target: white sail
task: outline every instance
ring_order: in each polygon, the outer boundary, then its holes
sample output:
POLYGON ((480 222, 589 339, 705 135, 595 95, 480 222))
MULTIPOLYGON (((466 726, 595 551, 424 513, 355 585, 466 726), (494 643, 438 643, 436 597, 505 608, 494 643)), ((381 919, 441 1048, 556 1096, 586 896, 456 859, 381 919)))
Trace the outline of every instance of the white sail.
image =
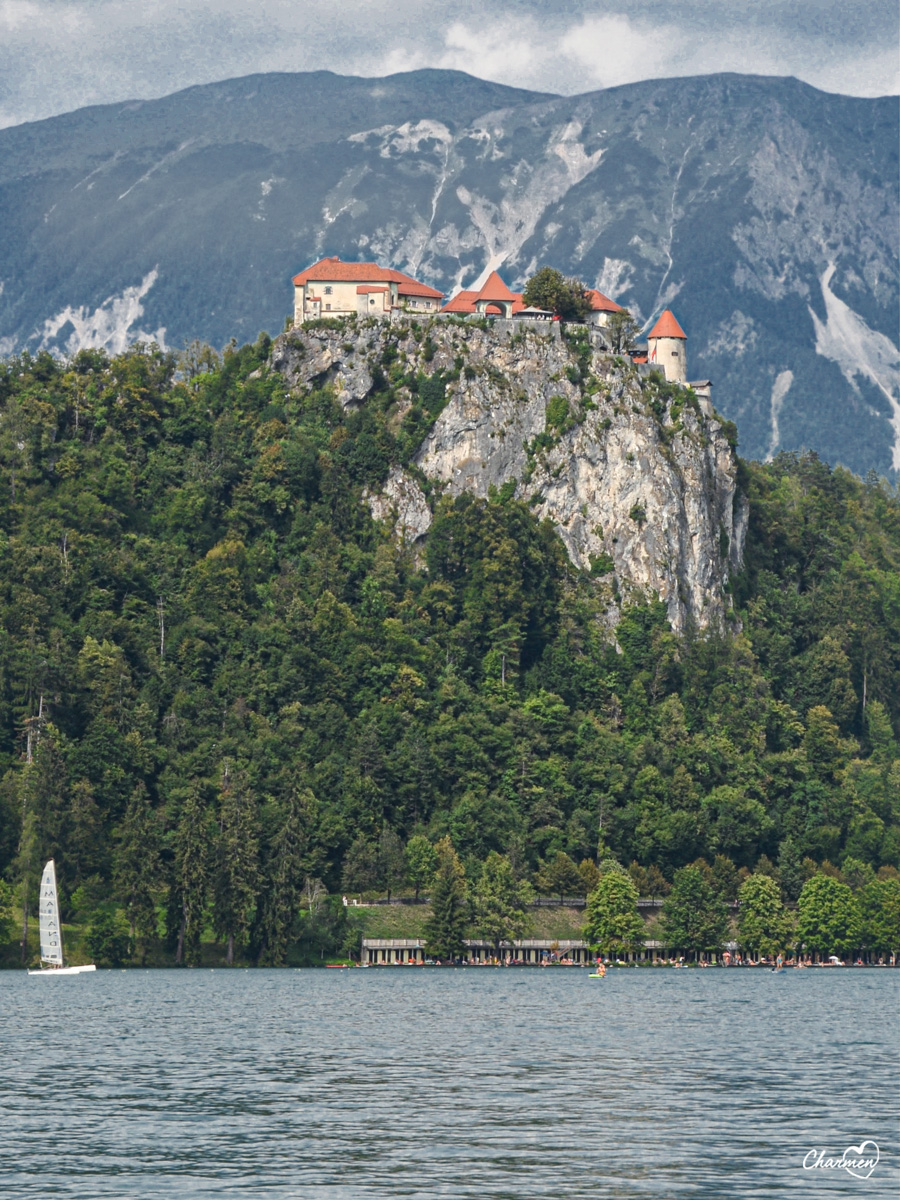
POLYGON ((61 935, 54 860, 50 859, 43 870, 40 888, 39 917, 41 952, 41 960, 60 967, 63 963, 61 935))

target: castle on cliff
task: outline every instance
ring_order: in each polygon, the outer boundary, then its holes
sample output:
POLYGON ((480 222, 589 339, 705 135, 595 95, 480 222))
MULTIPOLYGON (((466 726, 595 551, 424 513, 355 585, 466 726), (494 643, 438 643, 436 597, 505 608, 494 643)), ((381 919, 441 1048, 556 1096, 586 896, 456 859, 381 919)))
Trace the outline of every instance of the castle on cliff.
MULTIPOLYGON (((549 323, 555 320, 552 312, 524 305, 523 294, 512 292, 495 270, 479 288, 461 289, 443 306, 444 294, 404 273, 372 263, 350 263, 330 255, 294 276, 294 327, 322 317, 369 316, 388 320, 399 314, 480 316, 510 321, 549 323)), ((672 312, 666 308, 646 336, 646 346, 638 346, 630 357, 647 373, 655 369, 662 372, 667 382, 688 386, 709 399, 711 380, 688 382, 686 351, 687 336, 672 312)), ((591 307, 585 322, 601 336, 613 314, 626 310, 595 288, 587 291, 591 307)))

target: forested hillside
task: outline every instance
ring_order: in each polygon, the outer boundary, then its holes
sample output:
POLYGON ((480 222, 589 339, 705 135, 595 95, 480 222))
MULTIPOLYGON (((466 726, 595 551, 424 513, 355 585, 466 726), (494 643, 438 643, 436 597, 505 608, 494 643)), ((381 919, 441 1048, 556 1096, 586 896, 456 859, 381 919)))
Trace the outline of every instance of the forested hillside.
POLYGON ((342 412, 327 388, 294 395, 267 365, 270 341, 217 354, 197 346, 179 359, 140 346, 115 359, 89 350, 64 363, 45 355, 9 359, 0 372, 0 872, 18 898, 27 877, 33 899, 43 860, 56 857, 65 914, 120 913, 141 940, 166 929, 170 951, 189 958, 204 928, 264 962, 282 962, 306 893, 397 889, 407 885, 409 839, 450 837, 471 878, 492 850, 507 856, 520 879, 556 865, 613 856, 665 876, 702 856, 734 892, 741 868, 775 873, 788 901, 823 861, 862 877, 900 863, 900 502, 889 484, 830 468, 813 456, 741 465, 751 511, 744 570, 732 590, 743 631, 674 636, 658 601, 626 608, 614 634, 606 627, 591 575, 575 572, 554 530, 501 490, 490 500, 435 500, 435 522, 419 557, 375 524, 361 496, 416 449, 393 420, 388 384, 357 412, 342 412))

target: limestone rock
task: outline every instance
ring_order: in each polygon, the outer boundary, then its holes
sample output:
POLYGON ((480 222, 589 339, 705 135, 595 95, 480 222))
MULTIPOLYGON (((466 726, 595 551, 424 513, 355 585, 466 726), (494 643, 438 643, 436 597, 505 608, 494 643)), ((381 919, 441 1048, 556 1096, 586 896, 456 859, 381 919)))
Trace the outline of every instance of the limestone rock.
MULTIPOLYGON (((424 325, 403 320, 389 324, 349 321, 341 328, 302 328, 276 341, 272 361, 294 388, 332 381, 343 404, 364 402, 366 383, 389 361, 394 380, 443 372, 445 404, 415 455, 415 464, 450 495, 468 491, 482 498, 514 479, 517 497, 554 523, 574 564, 592 573, 607 592, 611 613, 628 596, 657 594, 666 604, 673 628, 720 624, 729 609, 728 574, 740 565, 747 523, 747 501, 737 493, 737 458, 713 409, 685 389, 664 387, 640 377, 630 361, 611 356, 597 343, 571 341, 556 325, 537 329, 515 321, 496 321, 489 327, 437 318, 424 325)), ((375 518, 392 521, 399 537, 410 542, 423 538, 432 520, 425 497, 412 475, 395 466, 380 494, 366 497, 375 518)))
POLYGON ((358 355, 358 346, 332 330, 334 336, 315 339, 288 336, 277 340, 272 366, 283 374, 290 385, 316 383, 320 386, 327 383, 334 387, 336 399, 345 408, 358 404, 371 392, 374 382, 365 358, 358 355))
POLYGON ((425 536, 432 523, 432 515, 425 495, 417 480, 401 468, 395 466, 391 470, 383 490, 375 494, 365 493, 364 497, 375 519, 390 523, 397 537, 408 544, 413 544, 425 536))

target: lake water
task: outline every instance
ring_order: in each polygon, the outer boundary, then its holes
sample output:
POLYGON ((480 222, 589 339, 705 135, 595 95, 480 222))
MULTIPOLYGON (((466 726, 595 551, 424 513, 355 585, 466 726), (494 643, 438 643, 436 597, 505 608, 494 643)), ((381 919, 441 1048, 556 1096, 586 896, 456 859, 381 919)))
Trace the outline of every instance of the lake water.
POLYGON ((181 1198, 348 1200, 371 1197, 556 1198, 853 1196, 864 1199, 897 1196, 897 1022, 900 973, 886 970, 618 970, 597 981, 578 969, 386 969, 339 971, 122 971, 48 980, 0 972, 0 1192, 4 1197, 181 1198), (803 1170, 803 1158, 813 1148, 834 1157, 868 1139, 878 1144, 881 1161, 865 1182, 840 1169, 803 1170))

